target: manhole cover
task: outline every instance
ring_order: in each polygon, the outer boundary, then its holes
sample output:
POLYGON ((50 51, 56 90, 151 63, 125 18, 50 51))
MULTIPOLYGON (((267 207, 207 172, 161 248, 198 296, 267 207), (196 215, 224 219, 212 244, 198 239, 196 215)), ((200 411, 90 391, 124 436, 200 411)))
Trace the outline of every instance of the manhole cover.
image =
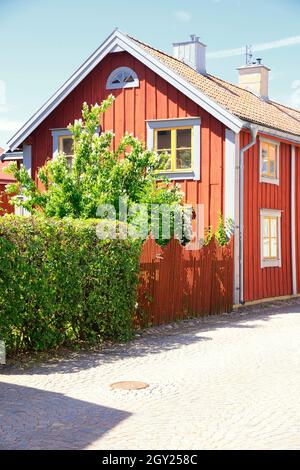
POLYGON ((137 390, 144 389, 149 387, 149 384, 143 382, 137 381, 123 381, 121 382, 117 382, 110 385, 111 389, 118 390, 137 390))

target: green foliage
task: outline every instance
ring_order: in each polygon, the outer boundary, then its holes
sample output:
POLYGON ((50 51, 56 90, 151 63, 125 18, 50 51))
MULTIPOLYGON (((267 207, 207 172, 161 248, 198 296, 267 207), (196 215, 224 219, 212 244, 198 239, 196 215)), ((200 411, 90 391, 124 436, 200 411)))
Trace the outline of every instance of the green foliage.
POLYGON ((218 215, 218 219, 217 226, 216 230, 214 232, 212 226, 205 228, 204 246, 209 245, 213 237, 214 237, 219 246, 223 246, 227 245, 233 232, 234 224, 231 218, 227 218, 224 222, 224 218, 220 211, 218 215))
POLYGON ((204 246, 208 246, 212 239, 214 234, 213 233, 213 229, 211 225, 205 228, 204 237, 204 246))
POLYGON ((9 352, 24 350, 43 350, 80 342, 95 343, 104 339, 123 340, 130 338, 133 328, 133 318, 135 311, 141 242, 130 239, 100 240, 95 233, 99 220, 77 220, 67 219, 59 220, 43 218, 7 216, 0 218, 0 335, 5 342, 9 352))
POLYGON ((19 170, 16 164, 12 164, 8 170, 15 178, 17 182, 8 186, 7 190, 13 204, 22 206, 32 214, 41 213, 48 217, 64 218, 64 217, 88 219, 97 217, 97 209, 100 204, 112 204, 115 208, 118 215, 119 207, 119 198, 126 198, 129 207, 135 204, 145 203, 152 204, 176 204, 181 203, 183 195, 177 185, 173 186, 166 178, 162 179, 161 183, 157 185, 157 171, 164 168, 168 157, 145 149, 144 144, 131 135, 127 134, 122 138, 116 151, 112 150, 114 142, 114 136, 112 132, 97 133, 102 115, 113 103, 114 99, 112 95, 100 105, 89 106, 83 103, 82 119, 76 120, 73 125, 69 126, 74 142, 74 155, 72 167, 70 169, 65 154, 60 154, 55 160, 50 160, 38 171, 38 178, 46 190, 40 191, 23 166, 19 170), (26 197, 21 201, 17 196, 22 194, 26 197))
POLYGON ((225 246, 229 241, 233 232, 234 228, 234 224, 232 218, 227 218, 224 222, 224 217, 220 212, 218 216, 218 221, 217 228, 214 235, 217 242, 220 246, 225 246))

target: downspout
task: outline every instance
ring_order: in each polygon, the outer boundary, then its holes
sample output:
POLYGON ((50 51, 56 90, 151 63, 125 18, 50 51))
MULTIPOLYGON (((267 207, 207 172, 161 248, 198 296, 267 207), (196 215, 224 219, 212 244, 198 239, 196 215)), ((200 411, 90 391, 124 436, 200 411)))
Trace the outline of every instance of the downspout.
POLYGON ((240 304, 245 304, 244 297, 244 156, 245 152, 255 145, 258 131, 257 127, 251 124, 245 124, 245 128, 249 129, 251 134, 251 140, 249 144, 248 144, 240 150, 240 162, 239 166, 240 170, 239 181, 239 245, 240 267, 240 271, 239 275, 240 279, 240 291, 239 289, 240 297, 240 304))

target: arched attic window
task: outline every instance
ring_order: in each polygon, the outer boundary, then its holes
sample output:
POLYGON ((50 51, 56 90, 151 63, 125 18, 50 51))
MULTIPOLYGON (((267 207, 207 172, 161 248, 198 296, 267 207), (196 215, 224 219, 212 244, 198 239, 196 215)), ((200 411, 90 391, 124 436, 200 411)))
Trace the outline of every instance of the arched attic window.
POLYGON ((131 69, 127 67, 120 67, 116 69, 109 75, 106 86, 107 89, 112 89, 131 88, 139 86, 139 82, 137 74, 131 69))

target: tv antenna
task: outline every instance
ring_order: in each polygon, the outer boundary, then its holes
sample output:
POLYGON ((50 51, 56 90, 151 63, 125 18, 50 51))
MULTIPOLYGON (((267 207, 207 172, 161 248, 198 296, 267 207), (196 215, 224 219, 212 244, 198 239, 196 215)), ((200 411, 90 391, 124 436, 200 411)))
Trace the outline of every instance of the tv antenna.
POLYGON ((252 61, 253 56, 252 45, 246 45, 246 65, 252 65, 253 62, 252 61))

